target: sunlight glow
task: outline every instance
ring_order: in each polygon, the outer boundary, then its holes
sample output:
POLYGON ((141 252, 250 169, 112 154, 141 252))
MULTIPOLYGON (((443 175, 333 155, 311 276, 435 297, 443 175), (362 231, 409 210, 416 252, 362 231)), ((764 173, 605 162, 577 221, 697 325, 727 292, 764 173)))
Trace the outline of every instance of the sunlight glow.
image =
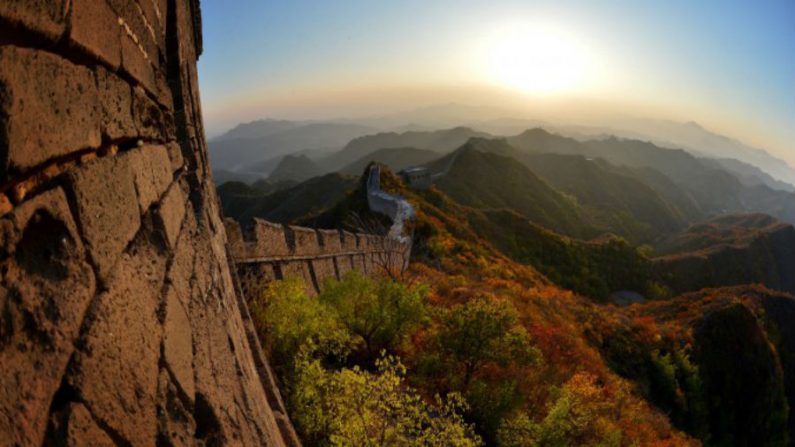
POLYGON ((591 57, 586 48, 572 37, 561 31, 548 26, 521 25, 504 28, 495 33, 486 40, 483 57, 487 76, 491 81, 503 86, 530 94, 544 95, 569 92, 583 86, 589 75, 591 57))

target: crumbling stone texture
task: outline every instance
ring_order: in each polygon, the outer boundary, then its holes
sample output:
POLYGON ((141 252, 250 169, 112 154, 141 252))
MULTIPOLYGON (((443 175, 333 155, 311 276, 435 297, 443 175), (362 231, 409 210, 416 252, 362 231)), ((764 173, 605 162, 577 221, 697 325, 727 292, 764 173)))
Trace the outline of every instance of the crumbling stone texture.
POLYGON ((25 171, 52 159, 86 148, 97 148, 100 144, 100 109, 94 74, 90 69, 72 63, 54 53, 2 44, 0 48, 0 89, 2 93, 0 117, 0 167, 5 171, 25 171))
MULTIPOLYGON (((201 48, 197 0, 4 0, 0 2, 0 366, 0 445, 30 446, 53 445, 83 446, 226 445, 274 446, 299 445, 256 337, 244 299, 237 294, 224 228, 207 163, 195 65, 201 48)), ((260 250, 240 233, 236 247, 260 250)), ((277 249, 288 252, 284 231, 279 226, 277 249)))

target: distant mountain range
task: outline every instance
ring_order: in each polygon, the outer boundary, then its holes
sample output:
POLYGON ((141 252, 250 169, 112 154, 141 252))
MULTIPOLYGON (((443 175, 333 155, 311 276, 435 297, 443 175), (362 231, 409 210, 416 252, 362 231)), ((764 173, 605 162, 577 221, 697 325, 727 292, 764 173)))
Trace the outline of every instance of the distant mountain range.
POLYGON ((456 104, 439 104, 415 110, 362 119, 343 119, 332 121, 294 121, 267 119, 241 124, 209 142, 210 154, 214 169, 221 169, 267 177, 284 154, 307 155, 329 172, 337 171, 378 149, 408 147, 446 152, 458 147, 472 136, 515 136, 530 128, 539 128, 584 142, 618 137, 625 139, 653 142, 658 147, 683 149, 698 158, 715 159, 713 163, 733 173, 746 185, 764 185, 774 189, 795 191, 795 170, 785 162, 762 150, 751 147, 734 139, 714 133, 693 122, 684 123, 662 120, 631 118, 614 119, 606 125, 574 125, 521 117, 521 113, 512 110, 456 104), (444 141, 443 134, 449 134, 449 141, 444 141))
POLYGON ((237 127, 230 132, 208 142, 210 158, 214 169, 246 171, 252 164, 279 156, 310 151, 333 151, 341 148, 354 138, 372 133, 376 130, 362 125, 330 122, 296 123, 266 120, 252 123, 237 127))

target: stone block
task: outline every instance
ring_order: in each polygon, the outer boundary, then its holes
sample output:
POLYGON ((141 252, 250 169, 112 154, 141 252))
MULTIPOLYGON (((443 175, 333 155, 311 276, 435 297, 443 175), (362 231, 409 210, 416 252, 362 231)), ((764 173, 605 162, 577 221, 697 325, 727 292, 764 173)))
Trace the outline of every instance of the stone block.
POLYGON ((159 53, 160 49, 155 42, 154 30, 148 22, 142 9, 139 4, 140 2, 125 0, 108 0, 109 4, 118 14, 123 32, 129 39, 133 43, 139 47, 142 55, 153 65, 157 69, 160 57, 159 53))
POLYGON ((288 227, 292 237, 293 245, 293 249, 292 253, 295 255, 307 256, 308 255, 315 255, 320 253, 320 249, 317 232, 313 229, 291 225, 288 227))
POLYGON ((317 286, 322 290, 324 284, 327 280, 338 279, 334 261, 333 258, 323 258, 321 259, 315 259, 310 262, 317 282, 317 286))
POLYGON ((368 235, 360 233, 356 233, 357 247, 357 249, 362 250, 368 250, 370 249, 368 235))
POLYGON ((167 151, 165 146, 154 145, 136 148, 124 154, 123 158, 129 164, 134 176, 135 185, 138 195, 138 200, 141 214, 145 213, 151 205, 159 201, 172 182, 173 176, 167 151))
POLYGON ((0 29, 5 28, 9 25, 11 29, 0 31, 0 35, 7 31, 12 32, 16 29, 25 29, 35 32, 52 43, 56 42, 64 32, 66 25, 66 17, 68 9, 68 1, 60 0, 3 0, 0 4, 0 29), (1 23, 5 21, 8 25, 1 23))
POLYGON ((252 223, 243 227, 243 236, 248 242, 248 248, 247 252, 249 257, 263 257, 288 255, 290 252, 286 239, 284 228, 282 225, 276 224, 260 219, 253 219, 252 223))
POLYGON ((121 29, 118 22, 118 16, 104 0, 72 0, 71 24, 69 38, 73 44, 108 64, 115 70, 119 66, 121 59, 121 29))
POLYGON ((357 239, 355 234, 351 232, 347 231, 342 231, 342 249, 345 251, 355 251, 357 248, 357 239))
POLYGON ((224 218, 224 224, 228 245, 233 259, 243 259, 247 257, 246 248, 241 227, 239 223, 233 219, 229 218, 224 218))
POLYGON ((169 370, 173 375, 184 394, 192 400, 195 393, 195 389, 193 365, 192 330, 187 314, 174 289, 169 287, 166 293, 166 312, 164 326, 164 336, 163 340, 165 361, 169 370))
POLYGON ((345 274, 354 269, 353 261, 353 257, 351 255, 335 256, 334 260, 340 280, 345 274))
POLYGON ((169 441, 163 444, 172 447, 183 447, 196 446, 194 435, 196 431, 196 423, 193 417, 193 407, 180 398, 180 392, 165 369, 161 369, 159 377, 158 404, 158 427, 159 439, 169 441))
POLYGON ((237 265, 238 276, 243 295, 248 302, 259 299, 265 291, 267 287, 272 281, 276 280, 276 275, 272 264, 266 263, 247 263, 237 265))
POLYGON ((95 72, 97 79, 97 88, 102 112, 101 121, 101 127, 103 135, 110 140, 117 140, 123 138, 133 138, 138 136, 136 125, 132 113, 132 91, 130 85, 115 74, 110 72, 102 67, 96 67, 95 72))
POLYGON ((87 446, 88 445, 100 447, 115 447, 116 444, 109 435, 96 424, 88 410, 82 403, 71 403, 69 406, 69 417, 66 429, 66 446, 71 447, 87 446))
POLYGON ((155 446, 157 429, 156 400, 162 330, 158 316, 160 297, 166 265, 166 257, 142 235, 125 252, 108 284, 107 290, 99 296, 90 318, 91 323, 84 336, 82 348, 75 355, 68 381, 76 390, 95 417, 111 428, 133 446, 155 446))
MULTIPOLYGON (((155 95, 157 102, 168 110, 173 112, 174 108, 174 98, 167 77, 161 74, 156 74, 155 80, 156 82, 156 95, 155 95)), ((173 114, 170 119, 173 121, 173 114)))
POLYGON ((0 105, 0 170, 23 171, 56 157, 89 147, 97 147, 101 144, 100 123, 100 111, 94 75, 91 71, 47 52, 10 46, 0 46, 0 89, 3 93, 3 100, 0 105))
POLYGON ((367 272, 365 261, 365 254, 357 254, 352 256, 353 269, 363 274, 367 272))
MULTIPOLYGON (((190 304, 189 298, 191 297, 193 287, 195 283, 193 274, 196 261, 195 249, 190 238, 188 236, 189 232, 183 232, 173 253, 172 261, 167 276, 169 282, 186 309, 190 304)), ((186 223, 191 221, 186 219, 186 223)))
POLYGON ((168 153, 171 163, 171 168, 173 172, 176 172, 184 169, 184 161, 181 148, 179 144, 173 142, 167 144, 168 153))
POLYGON ((157 90, 157 83, 155 79, 156 74, 145 48, 141 44, 138 40, 138 35, 132 34, 128 23, 122 20, 121 41, 121 65, 122 69, 135 79, 139 84, 152 94, 156 94, 157 90))
POLYGON ((157 210, 158 222, 164 234, 167 241, 172 248, 176 246, 181 227, 186 213, 185 196, 179 184, 174 183, 163 198, 157 210))
POLYGON ((123 162, 123 157, 106 157, 98 159, 68 173, 69 182, 76 201, 78 218, 92 259, 99 272, 101 280, 107 279, 120 254, 134 237, 140 227, 140 218, 138 202, 134 184, 133 174, 128 163, 123 162))
POLYGON ((142 17, 156 47, 164 52, 166 47, 165 23, 164 18, 159 8, 158 1, 154 0, 140 0, 138 3, 142 17))
POLYGON ((84 314, 95 292, 94 274, 86 261, 81 238, 70 212, 63 189, 57 188, 42 193, 28 200, 2 219, 4 259, 0 265, 3 276, 0 285, 0 358, 0 430, 4 445, 41 445, 46 429, 50 404, 60 385, 80 329, 84 314))
POLYGON ((284 279, 293 278, 297 278, 303 280, 306 286, 306 290, 309 295, 316 295, 317 293, 310 268, 310 265, 308 261, 289 261, 280 263, 281 272, 284 279))
POLYGON ((340 252, 342 249, 342 244, 340 232, 336 230, 317 230, 318 236, 319 236, 322 249, 322 252, 327 254, 340 252))
POLYGON ((164 126, 163 113, 158 104, 149 97, 141 87, 133 87, 133 117, 138 136, 151 140, 166 141, 166 133, 164 126))

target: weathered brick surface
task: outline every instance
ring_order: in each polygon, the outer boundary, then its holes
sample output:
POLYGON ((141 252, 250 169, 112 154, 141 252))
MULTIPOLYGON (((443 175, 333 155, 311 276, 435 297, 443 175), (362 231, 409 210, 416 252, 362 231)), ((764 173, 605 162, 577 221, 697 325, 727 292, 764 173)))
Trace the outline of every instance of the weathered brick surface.
POLYGON ((101 114, 94 75, 91 70, 74 64, 58 56, 45 52, 5 45, 0 47, 0 89, 3 93, 0 107, 0 168, 12 171, 25 171, 52 158, 68 154, 74 151, 100 145, 100 118, 101 114))
POLYGON ((342 249, 342 245, 341 236, 339 231, 333 230, 318 230, 317 232, 320 239, 321 247, 323 253, 339 253, 342 249))
POLYGON ((342 231, 342 249, 346 251, 353 251, 357 249, 357 241, 356 236, 354 233, 347 231, 342 231))
POLYGON ((334 261, 332 258, 323 258, 310 261, 311 263, 312 271, 314 272, 318 287, 321 289, 326 281, 330 279, 337 279, 336 271, 334 261))
POLYGON ((125 156, 134 176, 135 187, 138 194, 138 201, 141 214, 145 213, 152 204, 156 203, 168 188, 173 179, 173 174, 170 168, 170 160, 165 146, 145 146, 128 152, 125 156))
POLYGON ((94 281, 77 228, 69 210, 65 194, 58 188, 46 192, 28 201, 0 221, 4 229, 3 252, 0 270, 5 271, 0 288, 0 335, 0 366, 0 434, 4 444, 40 445, 46 428, 50 403, 60 385, 86 309, 94 293, 94 281))
POLYGON ((353 263, 353 257, 349 255, 344 255, 342 256, 335 257, 335 262, 337 269, 341 279, 343 276, 354 268, 353 263))
POLYGON ((166 294, 166 301, 164 329, 164 350, 165 361, 169 371, 175 378, 185 395, 191 397, 195 394, 192 347, 192 329, 184 307, 173 289, 169 288, 166 294))
POLYGON ((64 0, 5 0, 0 3, 0 34, 23 30, 36 33, 53 43, 64 33, 68 3, 64 0))
POLYGON ((176 143, 167 143, 167 148, 171 166, 172 171, 175 172, 183 169, 184 165, 184 161, 182 153, 180 146, 176 143))
POLYGON ((315 230, 309 228, 294 226, 289 226, 289 229, 292 235, 294 245, 293 246, 293 254, 305 256, 308 255, 316 255, 320 253, 320 249, 318 236, 315 230))
POLYGON ((277 280, 273 264, 269 263, 253 263, 249 264, 240 264, 237 271, 241 286, 244 296, 255 299, 263 294, 269 282, 277 280))
MULTIPOLYGON (((27 185, 32 176, 48 180, 23 194, 0 193, 0 439, 0 445, 217 445, 284 446, 298 443, 257 340, 244 299, 236 295, 225 230, 209 174, 195 64, 201 49, 196 0, 0 0, 0 185, 27 185)), ((289 252, 283 229, 266 224, 245 238, 241 231, 238 246, 255 253, 289 252)), ((259 277, 276 278, 274 268, 257 267, 259 277)))
POLYGON ((97 425, 87 408, 83 404, 77 403, 73 403, 69 405, 69 415, 65 442, 67 446, 73 447, 90 445, 100 447, 115 447, 116 443, 112 439, 106 432, 97 425))
POLYGON ((167 240, 171 247, 175 246, 186 211, 185 203, 186 199, 179 184, 175 183, 169 189, 162 201, 157 211, 158 220, 167 240))
POLYGON ((89 53, 97 56, 114 69, 119 66, 121 58, 121 29, 118 23, 117 15, 104 0, 71 0, 71 24, 69 36, 71 42, 89 53))
POLYGON ((298 278, 303 280, 307 287, 307 291, 310 295, 314 295, 317 293, 312 276, 311 263, 304 261, 288 261, 280 263, 281 270, 284 279, 291 278, 298 278))
POLYGON ((90 255, 102 279, 106 279, 123 250, 134 237, 140 226, 140 213, 131 169, 129 163, 125 163, 124 157, 106 157, 92 162, 68 173, 69 183, 75 198, 78 220, 82 229, 90 255))
POLYGON ((287 255, 290 253, 286 240, 284 228, 280 225, 272 223, 259 219, 254 219, 254 223, 253 227, 243 233, 244 238, 250 237, 249 241, 252 243, 247 252, 247 256, 256 257, 287 255))
POLYGON ((111 140, 117 140, 123 138, 134 138, 138 136, 132 112, 132 90, 129 84, 115 74, 102 67, 97 67, 95 71, 97 79, 97 87, 102 114, 101 119, 101 129, 104 137, 111 140))
POLYGON ((83 347, 76 355, 74 367, 69 376, 69 382, 80 394, 95 416, 118 432, 133 445, 147 446, 156 444, 157 422, 155 409, 162 328, 158 319, 161 293, 167 259, 147 235, 142 233, 121 260, 108 285, 108 290, 100 295, 91 316, 92 324, 83 338, 83 347))
POLYGON ((142 88, 135 86, 133 90, 132 98, 133 116, 137 133, 141 137, 152 140, 163 141, 167 139, 170 132, 168 128, 174 124, 167 118, 169 114, 163 111, 157 103, 150 98, 142 88))

